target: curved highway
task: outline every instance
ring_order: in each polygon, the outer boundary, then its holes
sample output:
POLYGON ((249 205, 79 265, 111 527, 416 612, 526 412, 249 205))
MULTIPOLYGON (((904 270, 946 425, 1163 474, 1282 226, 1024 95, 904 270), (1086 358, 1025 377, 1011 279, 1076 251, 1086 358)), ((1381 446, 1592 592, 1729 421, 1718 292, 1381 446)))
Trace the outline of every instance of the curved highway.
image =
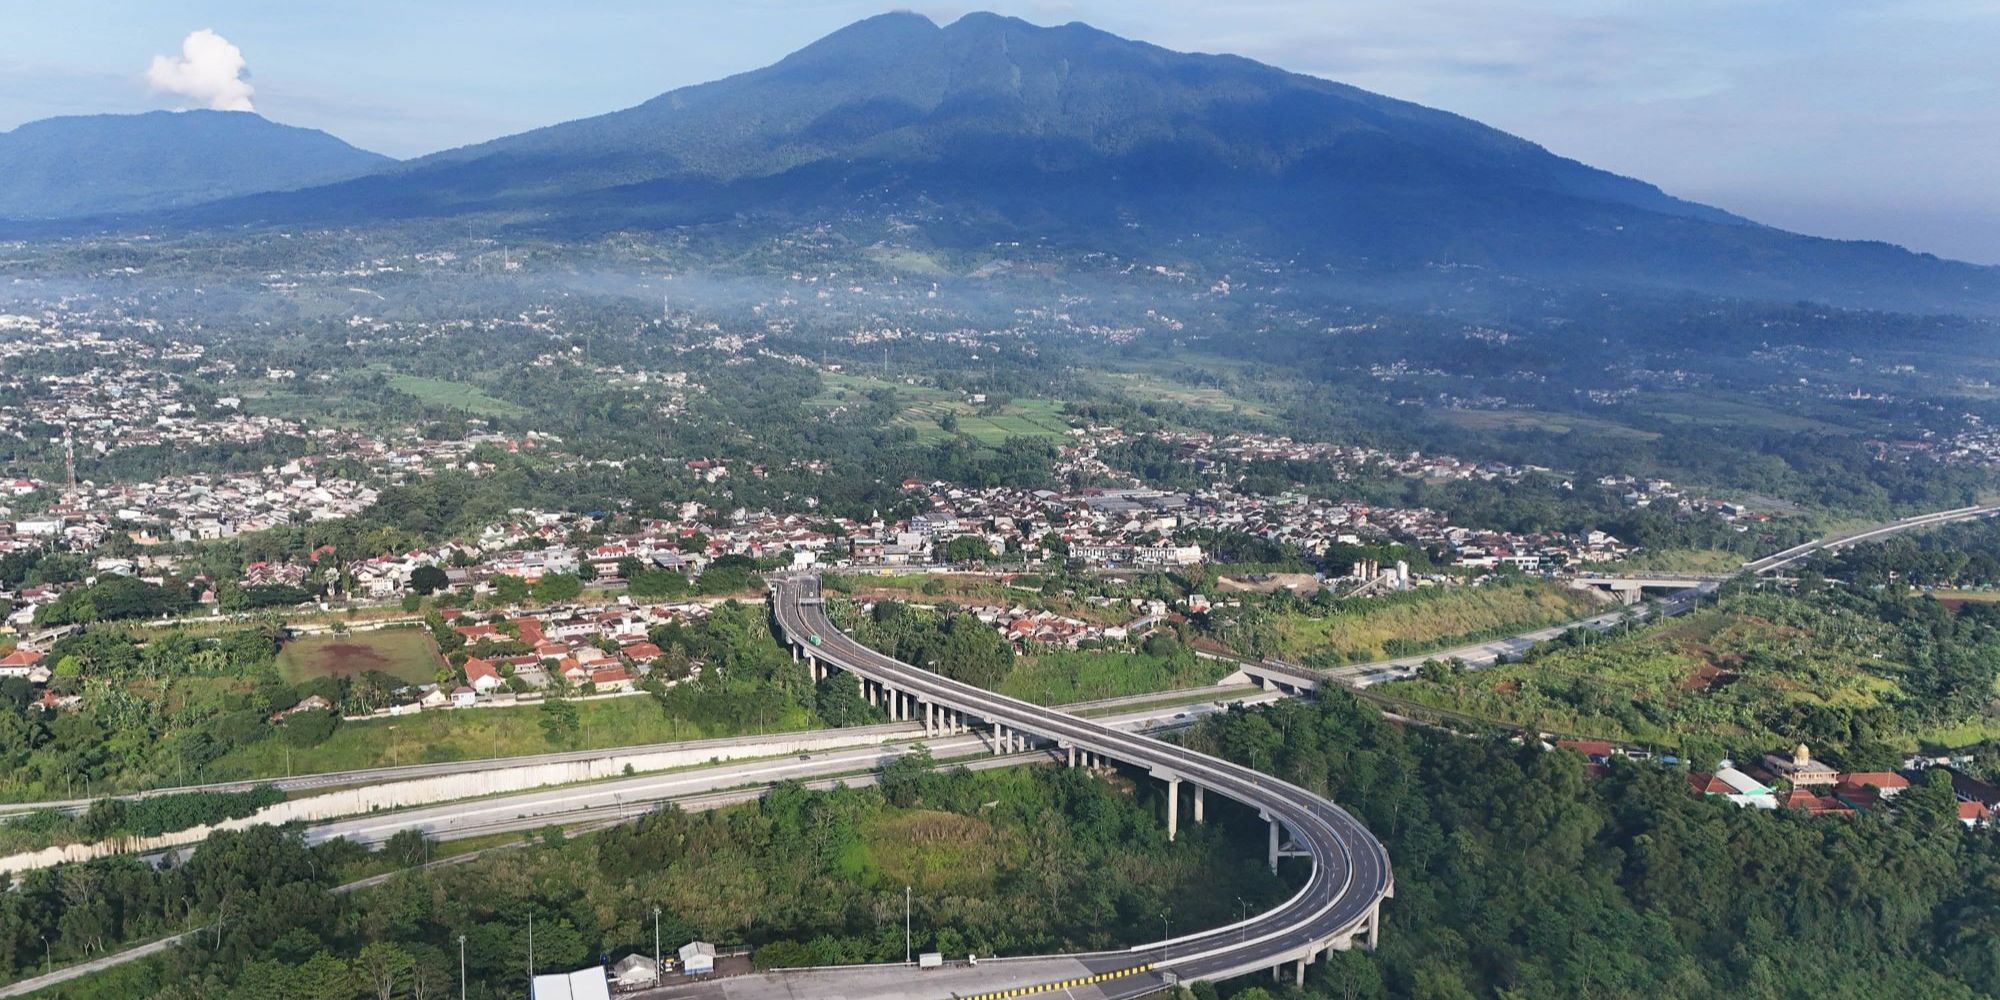
POLYGON ((1324 949, 1349 947, 1358 937, 1371 946, 1379 927, 1381 901, 1394 893, 1393 875, 1385 848, 1357 819, 1336 804, 1300 787, 1235 764, 945 678, 872 650, 840 632, 825 615, 814 576, 772 578, 774 615, 784 636, 807 656, 930 705, 980 719, 986 724, 1145 769, 1164 780, 1185 782, 1239 801, 1272 822, 1273 858, 1282 840, 1283 854, 1308 858, 1312 869, 1306 884, 1289 900, 1244 922, 1134 949, 1162 954, 1153 971, 1105 995, 1137 996, 1157 989, 1162 981, 1226 978, 1291 962, 1309 963, 1324 949))

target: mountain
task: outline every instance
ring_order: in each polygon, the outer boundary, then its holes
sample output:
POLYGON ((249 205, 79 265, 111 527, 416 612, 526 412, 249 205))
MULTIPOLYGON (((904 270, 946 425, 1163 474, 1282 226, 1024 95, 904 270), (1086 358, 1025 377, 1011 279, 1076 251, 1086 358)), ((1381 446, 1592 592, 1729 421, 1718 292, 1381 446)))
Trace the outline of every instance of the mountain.
POLYGON ((350 178, 395 162, 391 159, 352 146, 324 132, 278 124, 251 112, 195 111, 61 117, 26 123, 0 136, 0 218, 39 219, 90 216, 168 208, 263 192, 291 190, 350 178))
POLYGON ((1592 168, 1466 118, 1231 56, 1178 53, 1075 24, 1049 28, 985 13, 944 25, 904 12, 855 23, 766 68, 664 94, 635 107, 420 158, 343 184, 204 206, 172 217, 175 224, 348 223, 467 217, 559 235, 726 222, 750 234, 828 219, 894 220, 938 244, 977 247, 1015 238, 1141 253, 1247 252, 1381 277, 1487 274, 1588 290, 1614 285, 1932 311, 2000 311, 2000 270, 1948 262, 1883 244, 1843 242, 1790 234, 1667 195, 1652 185, 1592 168))

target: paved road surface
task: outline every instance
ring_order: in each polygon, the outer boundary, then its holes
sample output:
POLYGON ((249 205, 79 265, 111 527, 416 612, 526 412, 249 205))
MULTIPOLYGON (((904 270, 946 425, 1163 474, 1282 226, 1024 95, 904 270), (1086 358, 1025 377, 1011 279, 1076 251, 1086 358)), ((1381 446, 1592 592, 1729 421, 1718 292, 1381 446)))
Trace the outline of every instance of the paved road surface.
MULTIPOLYGON (((413 779, 653 753, 715 751, 717 756, 727 756, 730 751, 751 751, 737 756, 764 755, 771 743, 792 740, 840 740, 827 746, 878 744, 888 741, 919 738, 922 728, 908 721, 879 725, 739 736, 448 762, 406 765, 170 787, 124 794, 115 797, 127 799, 201 791, 244 791, 267 785, 289 792, 319 791, 413 779)), ((1065 706, 1068 711, 1091 712, 1208 693, 1209 689, 1188 689, 1093 700, 1065 706)), ((73 813, 82 813, 101 797, 0 804, 0 822, 14 815, 47 808, 73 813)), ((1219 697, 1236 689, 1216 688, 1212 689, 1219 697)))
MULTIPOLYGON (((1147 958, 1122 952, 1105 955, 998 961, 988 960, 971 967, 961 959, 940 969, 923 970, 906 966, 868 966, 742 976, 687 983, 672 983, 680 977, 670 973, 668 985, 630 995, 638 1000, 942 1000, 994 991, 1080 979, 1146 964, 1147 958)), ((1131 984, 1124 977, 1098 985, 1084 985, 1043 994, 1056 1000, 1094 1000, 1127 995, 1122 990, 1131 984)), ((1158 989, 1158 977, 1146 976, 1154 989, 1158 989)))
MULTIPOLYGON (((816 578, 793 576, 772 579, 773 605, 779 628, 790 642, 832 667, 882 683, 924 702, 940 705, 999 726, 1194 784, 1246 805, 1283 824, 1297 856, 1308 858, 1312 868, 1304 886, 1290 899, 1235 926, 1204 930, 1152 948, 1172 948, 1171 972, 1185 979, 1225 978, 1313 955, 1332 942, 1345 942, 1375 925, 1381 901, 1394 891, 1387 853, 1365 826, 1341 808, 1307 790, 1235 764, 963 684, 888 657, 837 631, 819 603, 816 578)), ((1105 997, 1138 997, 1163 985, 1157 971, 1103 986, 1105 997)))

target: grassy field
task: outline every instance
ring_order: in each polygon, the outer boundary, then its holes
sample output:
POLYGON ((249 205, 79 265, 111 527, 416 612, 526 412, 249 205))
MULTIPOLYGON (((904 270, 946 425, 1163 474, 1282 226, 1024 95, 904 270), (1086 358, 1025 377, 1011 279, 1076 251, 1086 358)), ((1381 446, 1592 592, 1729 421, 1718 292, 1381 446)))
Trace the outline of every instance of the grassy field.
POLYGON ((984 412, 988 407, 975 405, 955 392, 842 372, 822 374, 823 392, 807 401, 808 405, 826 409, 853 403, 876 389, 891 389, 904 405, 894 422, 915 429, 920 441, 935 442, 961 437, 983 444, 998 445, 1009 437, 1066 437, 1069 427, 1061 414, 1061 404, 1051 400, 1027 398, 1014 399, 992 413, 984 412), (941 423, 948 413, 957 421, 957 431, 946 431, 941 423))
POLYGON ((1226 662, 1196 657, 1186 650, 1173 657, 1161 659, 1134 652, 1089 652, 1064 650, 1021 660, 1000 685, 1001 693, 1042 704, 1059 704, 1212 685, 1234 669, 1226 662))
POLYGON ((1640 551, 1617 566, 1615 572, 1626 574, 1641 572, 1657 572, 1711 574, 1736 572, 1747 559, 1743 554, 1713 549, 1664 549, 1656 551, 1640 551))
POLYGON ((1658 433, 1646 431, 1611 421, 1583 415, 1518 409, 1499 410, 1459 409, 1435 410, 1436 415, 1446 423, 1469 430, 1492 431, 1531 430, 1562 434, 1580 431, 1609 439, 1640 440, 1654 440, 1660 437, 1658 433))
POLYGON ((443 660, 430 633, 420 628, 390 628, 344 635, 318 635, 301 637, 287 642, 280 651, 277 662, 279 673, 287 682, 296 683, 320 676, 359 676, 370 671, 380 671, 409 683, 430 683, 443 660))
POLYGON ((866 253, 869 258, 883 265, 922 275, 942 276, 950 273, 935 253, 912 248, 876 246, 867 249, 866 253))
POLYGON ((1101 387, 1113 390, 1139 401, 1162 400, 1204 409, 1268 419, 1273 416, 1273 410, 1265 403, 1212 386, 1192 385, 1152 371, 1127 371, 1087 372, 1085 377, 1101 387))
POLYGON ((1546 583, 1533 583, 1426 589, 1407 594, 1345 602, 1339 610, 1326 614, 1292 612, 1270 617, 1256 629, 1255 638, 1264 648, 1258 651, 1321 667, 1402 655, 1482 640, 1493 635, 1574 620, 1602 608, 1582 592, 1546 583))
POLYGON ((980 817, 933 810, 886 812, 873 816, 841 866, 844 873, 866 883, 908 885, 930 897, 972 895, 990 892, 1001 870, 1018 867, 1025 846, 1020 838, 980 817))
POLYGON ((492 396, 475 386, 466 383, 400 373, 390 376, 390 387, 428 404, 462 410, 479 416, 510 417, 521 415, 525 411, 517 404, 492 396))
MULTIPOLYGON (((413 716, 343 723, 326 742, 308 751, 287 752, 283 740, 270 739, 234 750, 208 766, 203 780, 231 780, 269 777, 288 773, 296 774, 546 753, 565 750, 605 748, 738 735, 735 731, 668 715, 651 697, 635 696, 591 701, 572 701, 581 723, 576 739, 552 744, 540 725, 540 706, 428 712, 413 716)), ((754 728, 772 732, 804 729, 816 724, 801 708, 776 709, 754 728)))
MULTIPOLYGON (((1899 664, 1876 657, 1892 636, 1893 626, 1849 612, 1813 620, 1799 614, 1792 599, 1759 595, 1629 635, 1544 656, 1534 661, 1440 679, 1397 682, 1381 688, 1385 694, 1479 717, 1561 733, 1680 746, 1694 738, 1727 748, 1787 746, 1798 738, 1783 721, 1822 708, 1869 709, 1894 703, 1900 697, 1899 664)), ((1918 735, 1881 733, 1879 737, 1914 746, 1918 735)))
POLYGON ((1755 427, 1784 431, 1813 431, 1831 433, 1847 433, 1844 428, 1803 415, 1744 401, 1739 398, 1712 392, 1655 392, 1640 394, 1632 404, 1635 410, 1649 417, 1670 423, 1703 426, 1755 427))

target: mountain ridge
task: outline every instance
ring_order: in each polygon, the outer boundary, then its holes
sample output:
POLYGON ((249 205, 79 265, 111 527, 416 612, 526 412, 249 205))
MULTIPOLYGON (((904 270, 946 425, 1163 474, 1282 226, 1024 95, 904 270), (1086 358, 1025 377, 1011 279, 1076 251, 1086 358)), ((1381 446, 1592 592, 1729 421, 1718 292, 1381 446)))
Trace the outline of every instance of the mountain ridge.
POLYGON ((387 157, 358 148, 322 131, 284 125, 249 112, 193 110, 55 117, 26 123, 0 136, 0 219, 46 219, 161 210, 258 193, 307 187, 343 180, 393 162, 387 157))
POLYGON ((1230 55, 1180 53, 1075 23, 1054 27, 978 12, 942 26, 916 13, 887 13, 846 26, 763 68, 666 92, 631 107, 416 158, 330 185, 243 197, 114 223, 169 226, 367 224, 418 219, 476 219, 494 227, 578 237, 615 230, 732 224, 751 232, 860 216, 916 224, 931 241, 972 246, 1030 237, 1090 248, 1204 242, 1331 266, 1402 270, 1461 266, 1570 287, 1645 287, 1933 312, 2000 312, 2000 269, 1943 261, 1879 243, 1849 243, 1786 233, 1556 154, 1536 144, 1461 116, 1230 55))

